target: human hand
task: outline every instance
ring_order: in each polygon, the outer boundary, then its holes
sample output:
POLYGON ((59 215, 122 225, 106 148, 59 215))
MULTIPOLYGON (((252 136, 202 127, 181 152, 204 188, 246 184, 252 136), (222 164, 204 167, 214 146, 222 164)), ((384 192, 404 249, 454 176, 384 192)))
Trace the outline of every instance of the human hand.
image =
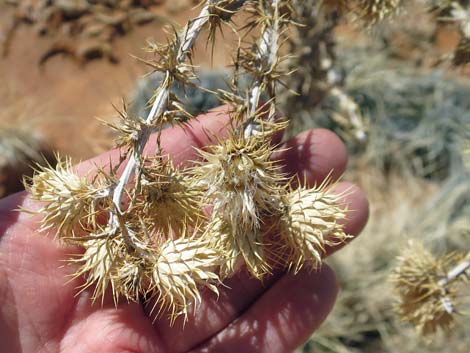
MULTIPOLYGON (((41 353, 45 352, 78 353, 138 353, 267 352, 272 353, 290 352, 306 340, 328 315, 334 303, 337 291, 334 273, 325 264, 320 270, 311 272, 304 270, 295 275, 277 270, 261 282, 242 270, 224 282, 218 298, 212 292, 202 292, 202 302, 184 323, 180 318, 171 327, 165 314, 153 321, 147 308, 143 305, 121 302, 116 308, 111 296, 105 297, 103 302, 91 303, 92 289, 87 289, 79 293, 77 288, 85 282, 81 278, 70 279, 74 266, 64 266, 64 261, 80 250, 38 234, 40 216, 17 212, 16 208, 38 209, 37 205, 24 193, 18 193, 0 201, 0 351, 7 353, 41 353)), ((335 180, 345 171, 347 160, 346 148, 332 132, 321 129, 313 129, 300 134, 285 144, 273 157, 282 161, 286 173, 304 176, 308 186, 320 182, 332 171, 331 177, 335 180)), ((219 109, 191 122, 191 129, 169 128, 162 133, 161 141, 164 151, 168 152, 176 165, 183 165, 197 156, 193 146, 201 147, 211 142, 211 136, 224 133, 226 120, 220 115, 225 113, 219 109)), ((338 192, 351 188, 344 200, 351 210, 345 225, 346 234, 357 235, 366 223, 368 212, 367 201, 359 189, 347 183, 339 183, 334 190, 338 192)), ((84 175, 97 165, 104 166, 120 157, 115 150, 80 164, 75 170, 84 175)), ((327 257, 339 247, 327 248, 327 257)), ((150 141, 148 151, 153 149, 150 141)))

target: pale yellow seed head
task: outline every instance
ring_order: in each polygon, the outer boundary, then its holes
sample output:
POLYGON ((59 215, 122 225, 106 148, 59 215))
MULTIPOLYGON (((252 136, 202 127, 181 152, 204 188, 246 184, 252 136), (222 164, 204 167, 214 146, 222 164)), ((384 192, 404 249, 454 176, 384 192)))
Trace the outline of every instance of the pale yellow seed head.
POLYGON ((103 198, 105 192, 104 188, 94 187, 91 182, 76 175, 72 168, 70 158, 63 161, 58 161, 56 168, 48 167, 41 167, 32 178, 30 183, 27 188, 34 200, 44 203, 42 207, 36 212, 44 214, 40 230, 45 231, 55 228, 58 238, 65 238, 74 237, 77 230, 87 228, 89 223, 94 223, 93 219, 96 213, 99 202, 98 200, 103 198))
POLYGON ((205 287, 218 295, 218 290, 216 286, 220 281, 217 272, 218 268, 223 260, 221 254, 210 247, 208 242, 202 239, 190 238, 181 238, 174 240, 168 240, 161 244, 155 262, 152 266, 148 275, 151 282, 151 290, 155 298, 157 298, 154 309, 158 307, 158 314, 165 310, 169 312, 170 318, 172 321, 179 315, 187 316, 190 309, 201 301, 200 287, 205 287))
POLYGON ((424 247, 421 243, 410 243, 399 258, 398 266, 394 269, 391 279, 395 286, 395 290, 399 299, 396 310, 401 319, 414 325, 419 334, 424 335, 434 334, 438 328, 449 330, 452 326, 454 322, 453 312, 448 308, 454 305, 456 297, 456 292, 455 283, 451 283, 444 285, 439 282, 442 278, 445 278, 447 269, 451 263, 456 262, 454 256, 449 256, 439 259, 435 259, 433 255, 428 251, 424 247))
POLYGON ((248 139, 232 137, 218 145, 214 146, 208 151, 199 151, 205 161, 194 170, 200 186, 206 190, 206 198, 214 206, 213 213, 227 222, 234 228, 241 227, 241 229, 252 228, 259 228, 262 213, 273 213, 279 206, 279 200, 280 186, 285 180, 278 167, 270 158, 274 148, 267 141, 263 141, 263 136, 253 137, 248 139))
POLYGON ((344 194, 333 194, 326 189, 327 182, 318 187, 311 189, 303 187, 293 190, 283 196, 284 211, 280 219, 280 250, 282 254, 277 261, 297 272, 306 264, 311 268, 317 268, 321 263, 326 247, 341 243, 348 238, 340 221, 345 220, 347 216, 347 211, 341 200, 344 194))
POLYGON ((263 234, 261 229, 257 228, 253 228, 233 227, 220 217, 214 216, 210 221, 203 235, 204 238, 208 240, 212 247, 216 248, 223 254, 224 260, 220 267, 220 275, 222 279, 232 276, 244 263, 249 271, 255 278, 260 278, 269 273, 271 269, 266 259, 265 249, 266 245, 263 242, 263 234))
POLYGON ((90 287, 94 288, 92 299, 94 301, 99 300, 103 301, 105 295, 108 289, 112 291, 116 304, 118 299, 118 294, 119 282, 114 274, 119 265, 120 259, 125 250, 125 243, 119 238, 98 238, 83 242, 82 246, 85 248, 84 253, 79 257, 70 261, 80 265, 79 269, 73 276, 78 277, 85 276, 85 283, 82 287, 82 290, 90 287))
POLYGON ((151 165, 145 168, 141 181, 141 194, 136 204, 136 212, 140 211, 148 217, 153 224, 155 229, 167 236, 173 234, 178 237, 185 235, 186 232, 199 224, 204 217, 202 202, 202 192, 199 188, 195 186, 190 175, 176 169, 171 162, 162 158, 155 158, 151 165))
POLYGON ((284 190, 282 186, 285 182, 285 178, 280 171, 278 166, 270 159, 273 149, 269 142, 269 137, 261 134, 249 138, 237 137, 233 136, 219 145, 211 147, 210 151, 199 151, 205 160, 195 170, 195 174, 200 186, 206 190, 205 197, 208 204, 213 205, 212 218, 205 236, 210 238, 213 244, 225 254, 227 260, 221 271, 223 277, 230 276, 240 261, 244 260, 249 271, 258 278, 269 272, 269 268, 264 257, 263 246, 264 221, 272 215, 279 213, 280 201, 280 196, 284 190))

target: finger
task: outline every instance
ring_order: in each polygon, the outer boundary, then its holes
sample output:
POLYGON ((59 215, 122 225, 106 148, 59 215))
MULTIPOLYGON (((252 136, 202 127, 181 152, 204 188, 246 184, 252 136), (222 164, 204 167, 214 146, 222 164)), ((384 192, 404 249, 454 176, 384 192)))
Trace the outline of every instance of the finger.
POLYGON ((280 164, 284 166, 284 171, 290 176, 298 176, 300 180, 310 187, 321 182, 329 175, 334 181, 340 178, 343 174, 347 166, 348 158, 346 147, 336 134, 326 129, 311 129, 297 135, 280 147, 280 151, 274 154, 273 158, 280 161, 280 164))
POLYGON ((190 314, 187 321, 182 317, 177 318, 175 322, 171 325, 168 317, 159 317, 154 324, 159 335, 164 342, 168 352, 177 353, 185 352, 214 334, 224 328, 244 311, 265 291, 278 279, 283 275, 280 271, 267 276, 263 280, 255 279, 247 270, 242 270, 225 280, 223 286, 219 286, 219 295, 217 296, 211 292, 202 292, 202 302, 199 304, 194 312, 190 314))
POLYGON ((348 182, 340 182, 332 187, 331 193, 332 192, 339 195, 343 195, 339 202, 347 209, 347 215, 346 219, 340 221, 344 226, 344 232, 350 236, 346 241, 334 246, 330 246, 326 248, 325 258, 329 256, 343 247, 359 235, 367 223, 369 216, 369 203, 363 191, 355 184, 348 182))
MULTIPOLYGON (((222 137, 226 135, 229 130, 229 106, 221 106, 188 122, 186 126, 176 126, 170 127, 162 131, 161 136, 161 144, 163 152, 170 155, 174 164, 178 166, 193 160, 197 157, 197 152, 195 148, 201 148, 206 145, 217 142, 216 137, 222 137)), ((76 167, 77 174, 86 175, 91 170, 95 170, 97 166, 104 167, 110 165, 115 165, 119 162, 120 156, 120 150, 116 149, 99 156, 83 162, 76 167)), ((144 150, 144 154, 151 155, 155 154, 157 142, 157 135, 153 134, 150 138, 144 150)))
POLYGON ((112 303, 102 306, 97 305, 90 307, 90 296, 82 295, 70 320, 70 326, 66 329, 63 337, 60 341, 60 352, 101 353, 114 353, 118 352, 127 353, 168 353, 163 348, 159 337, 154 333, 150 322, 144 319, 141 307, 137 304, 124 304, 116 307, 112 303))
POLYGON ((335 301, 338 289, 333 271, 324 265, 318 272, 300 271, 297 275, 286 274, 267 291, 242 315, 223 330, 197 348, 193 349, 190 353, 217 352, 274 353, 285 353, 290 352, 307 340, 311 333, 317 329, 331 310, 335 301))

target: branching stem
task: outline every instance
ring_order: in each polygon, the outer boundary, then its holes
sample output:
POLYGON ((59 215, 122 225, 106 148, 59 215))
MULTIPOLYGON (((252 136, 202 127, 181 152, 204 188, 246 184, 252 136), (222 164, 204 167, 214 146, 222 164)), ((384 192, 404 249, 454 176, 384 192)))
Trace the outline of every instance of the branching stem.
MULTIPOLYGON (((122 213, 121 202, 125 188, 133 174, 139 175, 139 162, 143 153, 143 150, 153 130, 152 127, 153 123, 167 110, 172 80, 169 72, 167 71, 164 79, 158 90, 150 111, 145 121, 146 126, 141 133, 134 149, 117 184, 112 191, 112 199, 115 209, 110 218, 110 224, 114 229, 122 226, 118 215, 122 213)), ((180 44, 176 58, 176 65, 182 64, 186 61, 193 46, 202 29, 208 21, 210 16, 210 7, 221 0, 208 0, 202 9, 198 17, 190 22, 182 32, 178 35, 180 44)), ((126 243, 130 246, 136 247, 131 238, 131 233, 122 231, 122 234, 127 234, 126 243)))
MULTIPOLYGON (((263 31, 259 45, 257 55, 257 61, 261 67, 257 68, 262 70, 264 65, 272 70, 277 62, 279 47, 279 31, 280 27, 279 8, 279 4, 281 0, 272 0, 271 4, 264 9, 269 20, 269 25, 263 26, 263 31)), ((267 85, 266 77, 261 77, 256 80, 250 92, 249 99, 249 119, 245 122, 244 133, 245 139, 255 134, 256 134, 258 125, 255 120, 255 114, 257 109, 258 109, 261 96, 267 85)), ((268 120, 272 119, 271 115, 268 120)))
MULTIPOLYGON (((470 269, 470 260, 465 260, 457 265, 448 272, 445 277, 438 281, 438 284, 442 289, 445 294, 447 285, 456 280, 467 273, 470 269)), ((451 301, 445 296, 444 296, 441 301, 446 311, 450 314, 454 313, 455 309, 451 301)))

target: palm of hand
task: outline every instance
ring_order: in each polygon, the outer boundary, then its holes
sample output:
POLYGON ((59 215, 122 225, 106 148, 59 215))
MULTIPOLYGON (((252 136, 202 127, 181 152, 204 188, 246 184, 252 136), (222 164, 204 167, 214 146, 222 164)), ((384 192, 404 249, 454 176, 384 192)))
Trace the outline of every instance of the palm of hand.
MULTIPOLYGON (((49 237, 37 235, 39 217, 15 212, 20 205, 31 210, 36 206, 23 192, 0 201, 0 341, 4 352, 122 353, 127 352, 158 353, 211 352, 289 352, 303 342, 320 324, 331 310, 336 296, 337 288, 333 272, 326 266, 316 272, 301 271, 296 276, 277 271, 260 283, 242 271, 225 282, 226 287, 221 287, 219 299, 213 293, 203 292, 203 300, 185 324, 179 319, 172 327, 164 315, 153 322, 146 307, 135 303, 120 303, 116 309, 111 296, 91 306, 90 299, 93 290, 87 289, 77 294, 77 288, 84 282, 80 279, 70 279, 74 269, 63 261, 79 250, 64 246, 49 237)), ((344 147, 337 137, 325 130, 312 130, 301 134, 287 143, 288 149, 275 156, 284 161, 288 173, 298 172, 306 176, 306 182, 310 184, 320 181, 332 170, 334 178, 342 175, 346 165, 346 155, 344 147)), ((223 122, 214 112, 197 121, 189 132, 178 128, 166 130, 162 136, 162 143, 177 165, 195 157, 192 146, 201 146, 209 142, 207 130, 219 133, 223 128, 223 122)), ((357 235, 365 224, 367 217, 367 202, 359 190, 355 188, 346 201, 354 211, 345 226, 347 233, 357 235)), ((97 157, 92 163, 104 165, 111 158, 117 158, 117 152, 97 157)), ((92 168, 89 160, 76 169, 83 172, 92 168)), ((344 190, 348 185, 340 184, 336 187, 344 190)), ((328 253, 337 250, 329 248, 328 253)))

